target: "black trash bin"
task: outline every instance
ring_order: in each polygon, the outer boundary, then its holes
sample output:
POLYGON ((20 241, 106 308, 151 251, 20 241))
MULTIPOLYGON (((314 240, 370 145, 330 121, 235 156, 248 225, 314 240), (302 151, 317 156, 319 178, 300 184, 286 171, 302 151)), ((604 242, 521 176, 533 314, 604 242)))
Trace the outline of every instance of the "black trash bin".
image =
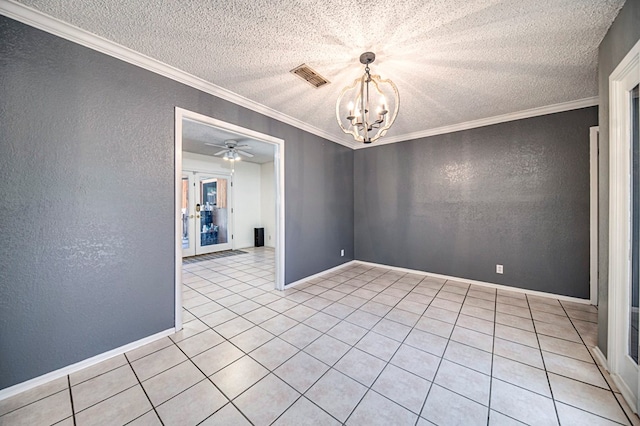
POLYGON ((264 228, 254 228, 255 246, 256 247, 260 247, 264 246, 264 228))

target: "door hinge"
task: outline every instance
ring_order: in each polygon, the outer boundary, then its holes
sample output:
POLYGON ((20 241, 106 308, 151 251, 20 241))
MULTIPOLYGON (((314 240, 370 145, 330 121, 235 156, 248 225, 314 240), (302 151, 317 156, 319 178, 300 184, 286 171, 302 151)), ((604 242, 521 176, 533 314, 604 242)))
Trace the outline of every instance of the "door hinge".
POLYGON ((234 239, 234 235, 232 233, 232 239, 234 239))
POLYGON ((234 209, 232 207, 231 209, 231 213, 233 214, 234 213, 234 209))
POLYGON ((230 182, 230 186, 233 187, 233 182, 230 182))

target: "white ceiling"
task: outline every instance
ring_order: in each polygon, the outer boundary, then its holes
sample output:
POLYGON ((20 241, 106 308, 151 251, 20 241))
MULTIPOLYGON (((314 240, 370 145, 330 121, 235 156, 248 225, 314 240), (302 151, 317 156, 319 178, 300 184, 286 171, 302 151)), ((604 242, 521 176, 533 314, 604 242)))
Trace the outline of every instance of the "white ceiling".
POLYGON ((256 140, 227 131, 202 123, 185 119, 183 122, 183 151, 212 156, 222 148, 206 145, 206 143, 213 143, 217 145, 224 145, 224 140, 235 140, 240 145, 249 145, 251 149, 243 149, 247 152, 253 154, 253 157, 242 157, 242 161, 261 164, 274 161, 274 156, 275 150, 274 145, 256 140))
POLYGON ((363 72, 358 57, 363 51, 373 51, 378 56, 371 70, 385 78, 391 78, 398 86, 401 102, 397 121, 387 134, 389 138, 402 139, 402 135, 530 109, 597 96, 597 48, 625 0, 377 0, 357 2, 344 0, 240 0, 218 1, 205 0, 179 1, 153 0, 19 0, 23 4, 139 52, 329 133, 336 138, 351 140, 338 127, 335 116, 335 101, 342 88, 363 72), (305 62, 332 83, 316 89, 288 71, 305 62))

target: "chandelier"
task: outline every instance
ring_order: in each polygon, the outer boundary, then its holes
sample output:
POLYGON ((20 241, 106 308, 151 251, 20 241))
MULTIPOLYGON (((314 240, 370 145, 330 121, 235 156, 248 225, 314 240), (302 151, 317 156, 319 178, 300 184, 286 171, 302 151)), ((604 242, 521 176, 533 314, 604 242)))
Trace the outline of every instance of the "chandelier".
POLYGON ((382 80, 379 75, 371 74, 369 66, 375 59, 375 54, 371 52, 365 52, 360 57, 360 62, 365 65, 365 71, 362 77, 354 80, 353 84, 344 88, 338 98, 336 105, 336 116, 339 126, 344 132, 353 136, 355 140, 367 144, 372 142, 384 136, 395 120, 399 109, 399 96, 397 88, 390 79, 382 80))

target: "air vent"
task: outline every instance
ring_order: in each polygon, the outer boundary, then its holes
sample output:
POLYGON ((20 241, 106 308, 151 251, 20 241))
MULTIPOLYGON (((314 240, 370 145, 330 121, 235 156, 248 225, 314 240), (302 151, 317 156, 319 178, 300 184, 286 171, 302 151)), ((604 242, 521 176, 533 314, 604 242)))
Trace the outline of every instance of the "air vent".
POLYGON ((290 72, 298 76, 313 86, 318 88, 330 82, 312 69, 306 64, 303 64, 291 70, 290 72))

